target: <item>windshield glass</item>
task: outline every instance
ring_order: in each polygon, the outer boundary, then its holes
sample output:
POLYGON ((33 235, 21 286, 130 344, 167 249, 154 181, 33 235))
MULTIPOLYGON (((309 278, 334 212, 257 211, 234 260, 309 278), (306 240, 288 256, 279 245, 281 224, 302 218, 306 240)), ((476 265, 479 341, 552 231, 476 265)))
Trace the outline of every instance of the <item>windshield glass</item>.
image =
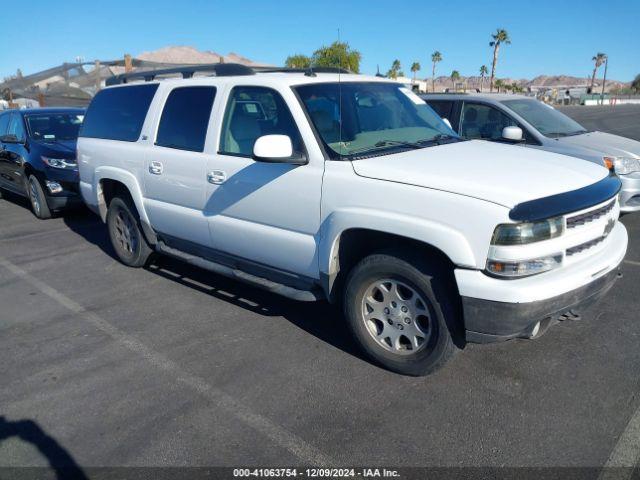
POLYGON ((69 113, 39 113, 37 114, 29 114, 26 118, 30 137, 36 140, 46 141, 69 140, 77 140, 80 127, 85 115, 69 113))
POLYGON ((586 129, 570 118, 552 107, 533 99, 519 99, 515 100, 508 100, 501 102, 521 116, 542 134, 546 136, 555 138, 557 137, 574 135, 586 133, 586 129))
POLYGON ((331 157, 335 159, 389 154, 394 153, 399 149, 418 148, 461 140, 426 103, 402 84, 366 82, 339 82, 302 85, 295 88, 308 114, 331 157))

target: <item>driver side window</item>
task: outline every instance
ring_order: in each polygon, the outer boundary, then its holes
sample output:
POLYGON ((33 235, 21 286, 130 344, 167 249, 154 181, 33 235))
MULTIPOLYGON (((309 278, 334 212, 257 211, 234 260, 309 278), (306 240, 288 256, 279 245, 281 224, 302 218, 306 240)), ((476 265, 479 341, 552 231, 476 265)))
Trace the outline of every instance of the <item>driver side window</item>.
POLYGON ((464 138, 469 139, 501 140, 502 136, 502 129, 508 126, 518 126, 516 122, 496 108, 482 104, 465 102, 462 109, 460 124, 460 133, 464 138))
POLYGON ((287 135, 291 140, 295 153, 303 153, 303 142, 294 120, 287 105, 279 93, 269 88, 261 87, 234 87, 230 94, 223 122, 219 153, 247 157, 252 157, 254 144, 259 137, 272 134, 287 135))
POLYGON ((15 113, 11 115, 11 120, 8 131, 8 135, 14 135, 18 141, 22 141, 26 140, 26 133, 24 127, 23 121, 21 115, 15 113))

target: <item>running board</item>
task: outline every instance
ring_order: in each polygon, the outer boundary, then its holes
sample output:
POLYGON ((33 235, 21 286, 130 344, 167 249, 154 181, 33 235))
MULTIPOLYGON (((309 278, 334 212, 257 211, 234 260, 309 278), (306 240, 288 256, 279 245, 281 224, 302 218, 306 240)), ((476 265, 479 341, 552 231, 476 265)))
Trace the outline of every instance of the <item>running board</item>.
POLYGON ((297 301, 303 301, 310 302, 321 300, 322 296, 317 292, 298 289, 241 271, 225 265, 211 261, 199 256, 189 254, 177 249, 167 246, 163 241, 159 241, 156 245, 156 250, 160 253, 173 257, 195 266, 254 286, 297 301))

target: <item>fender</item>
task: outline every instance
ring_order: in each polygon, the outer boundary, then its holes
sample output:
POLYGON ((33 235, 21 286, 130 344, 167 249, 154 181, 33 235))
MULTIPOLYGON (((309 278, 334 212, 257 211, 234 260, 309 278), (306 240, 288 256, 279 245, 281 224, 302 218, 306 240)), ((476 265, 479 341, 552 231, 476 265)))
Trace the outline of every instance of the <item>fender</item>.
POLYGON ((106 221, 107 207, 105 203, 100 181, 104 179, 119 181, 127 187, 130 193, 139 214, 141 221, 148 226, 150 223, 144 207, 142 192, 140 185, 136 177, 131 173, 125 170, 119 168, 108 166, 102 166, 96 168, 94 176, 94 188, 98 199, 99 213, 103 221, 106 221))
POLYGON ((442 251, 455 265, 470 268, 476 268, 476 260, 471 247, 463 234, 447 225, 411 216, 365 208, 348 208, 335 211, 325 219, 321 228, 319 250, 319 268, 324 290, 329 293, 334 279, 338 272, 338 247, 342 233, 352 229, 368 229, 400 236, 425 243, 442 251))

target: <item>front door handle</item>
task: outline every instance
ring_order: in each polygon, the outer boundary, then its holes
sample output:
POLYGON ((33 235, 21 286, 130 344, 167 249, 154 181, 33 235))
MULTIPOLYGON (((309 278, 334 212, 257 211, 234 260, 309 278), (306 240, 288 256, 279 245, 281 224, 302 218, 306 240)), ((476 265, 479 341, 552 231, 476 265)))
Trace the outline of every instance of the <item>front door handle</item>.
POLYGON ((218 170, 213 170, 207 174, 207 181, 212 184, 221 184, 225 182, 227 177, 225 172, 218 170))
POLYGON ((161 162, 156 161, 152 161, 149 166, 149 172, 152 174, 157 175, 161 175, 163 172, 163 166, 161 162))

